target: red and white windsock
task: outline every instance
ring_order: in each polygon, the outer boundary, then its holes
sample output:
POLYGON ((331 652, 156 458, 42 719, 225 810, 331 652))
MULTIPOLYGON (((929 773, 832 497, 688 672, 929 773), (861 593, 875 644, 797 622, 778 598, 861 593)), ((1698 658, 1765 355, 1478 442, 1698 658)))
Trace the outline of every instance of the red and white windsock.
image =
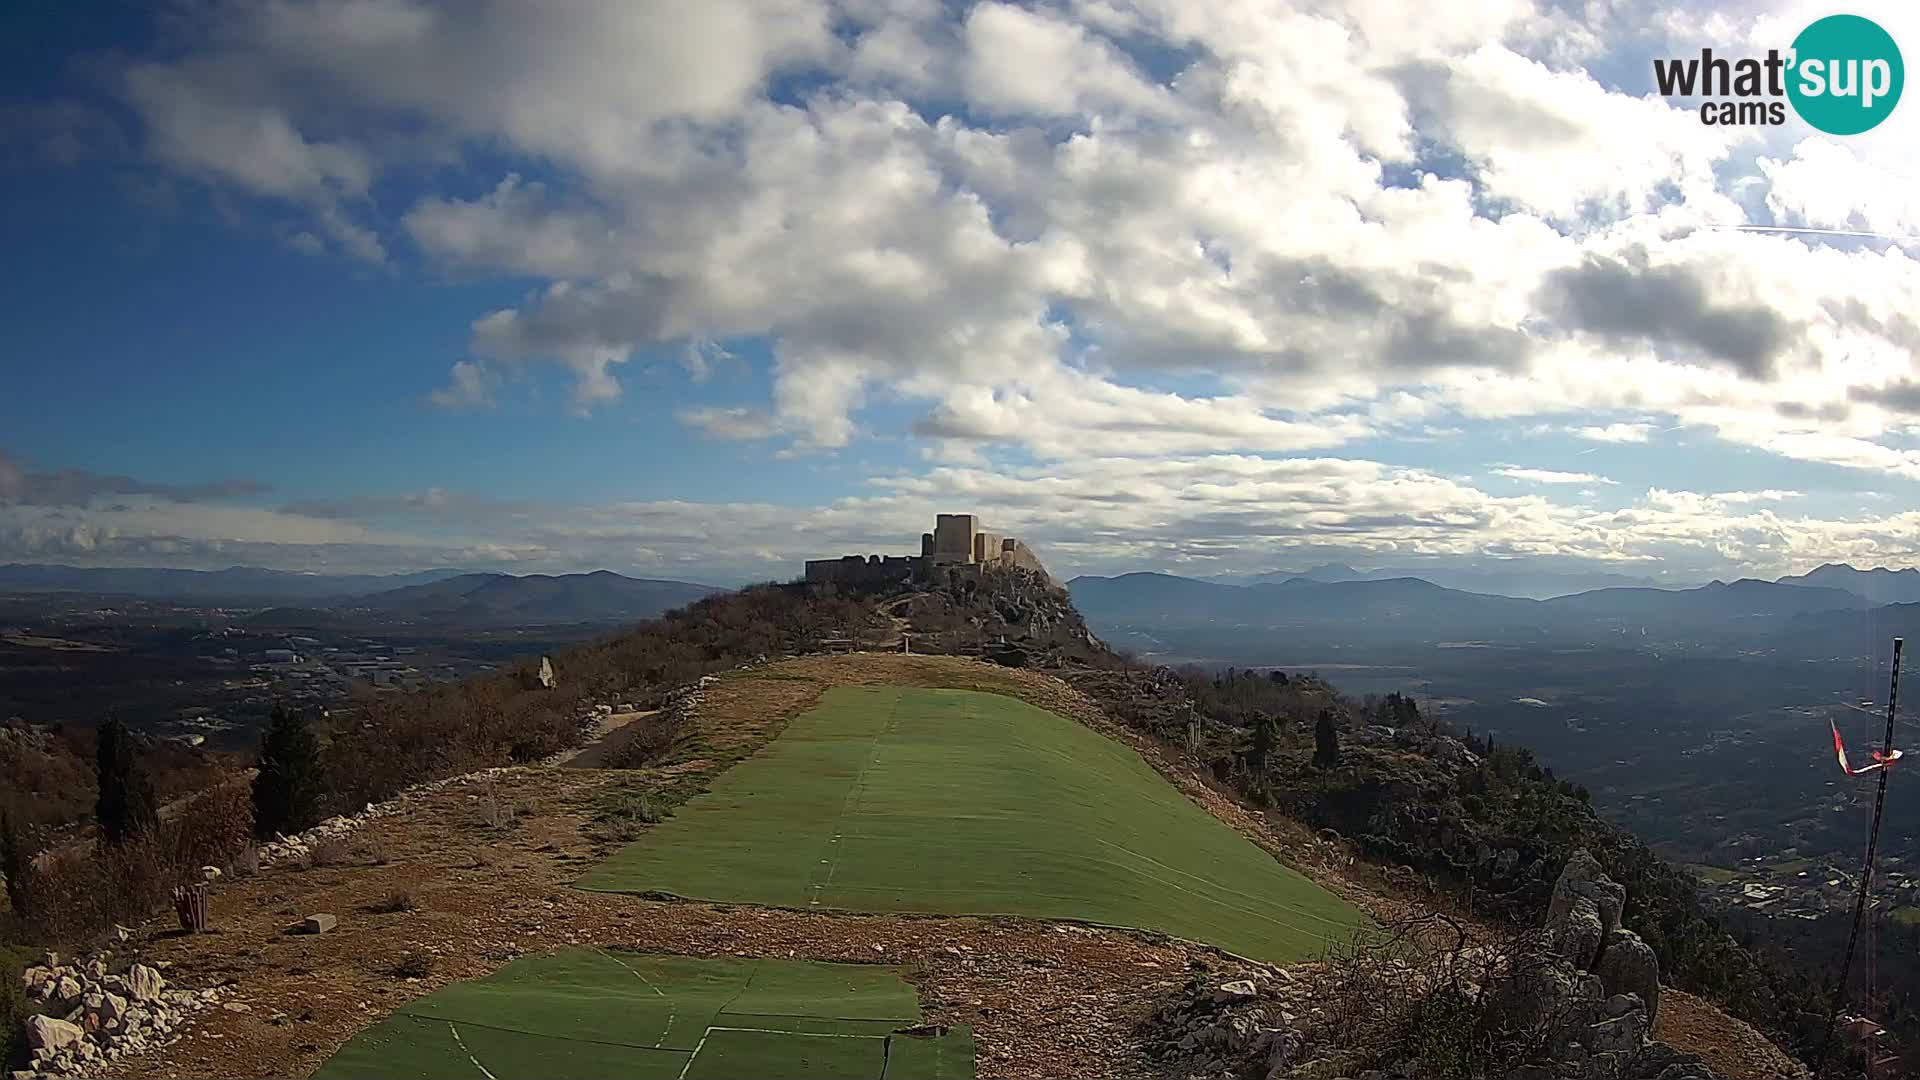
POLYGON ((1840 767, 1848 776, 1857 776, 1890 766, 1903 757, 1903 751, 1897 749, 1886 753, 1876 750, 1871 753, 1873 764, 1855 768, 1850 765, 1837 724, 1830 720, 1836 754, 1840 767))

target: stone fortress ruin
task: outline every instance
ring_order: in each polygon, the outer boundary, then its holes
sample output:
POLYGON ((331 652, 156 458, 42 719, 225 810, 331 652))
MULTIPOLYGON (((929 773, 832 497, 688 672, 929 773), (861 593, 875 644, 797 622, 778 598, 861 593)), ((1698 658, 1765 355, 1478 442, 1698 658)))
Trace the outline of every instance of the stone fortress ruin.
POLYGON ((1029 547, 1017 539, 982 530, 976 514, 938 514, 934 531, 921 534, 921 553, 917 556, 848 555, 832 559, 808 560, 805 565, 805 580, 810 583, 881 585, 927 577, 935 566, 973 572, 1000 569, 1022 569, 1046 576, 1045 569, 1029 547))

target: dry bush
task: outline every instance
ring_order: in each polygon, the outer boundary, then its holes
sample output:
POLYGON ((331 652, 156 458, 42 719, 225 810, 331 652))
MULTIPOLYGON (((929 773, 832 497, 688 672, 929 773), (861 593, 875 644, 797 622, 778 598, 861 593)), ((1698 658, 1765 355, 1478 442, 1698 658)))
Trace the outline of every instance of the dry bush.
POLYGON ((236 878, 243 879, 251 877, 259 872, 260 852, 258 847, 250 844, 231 859, 227 867, 227 872, 236 878))
POLYGON ((1576 1019, 1549 999, 1518 1000, 1529 984, 1525 977, 1540 972, 1543 949, 1538 931, 1474 941, 1464 925, 1445 914, 1431 913, 1383 927, 1384 932, 1362 933, 1326 954, 1324 974, 1314 984, 1313 1022, 1307 1034, 1308 1045, 1342 1053, 1347 1069, 1400 1069, 1437 1080, 1498 1076, 1541 1056, 1576 1019))
POLYGON ((173 888, 186 881, 199 879, 196 869, 182 866, 164 835, 143 834, 103 849, 98 858, 105 872, 104 922, 135 924, 170 903, 173 888))
POLYGON ((207 866, 225 867, 239 854, 253 846, 254 808, 248 784, 227 780, 192 798, 162 829, 162 835, 176 864, 185 868, 207 866))
POLYGON ((390 914, 416 911, 416 902, 409 892, 401 890, 390 893, 379 900, 367 905, 365 910, 373 914, 390 914))
POLYGON ((615 769, 636 769, 655 763, 667 756, 685 728, 685 720, 682 714, 676 712, 634 720, 613 737, 620 742, 607 756, 607 767, 615 769))
POLYGON ((338 837, 331 837, 316 841, 309 849, 308 866, 316 868, 331 867, 345 864, 351 860, 350 848, 346 840, 338 837))
POLYGON ((32 936, 42 940, 63 941, 79 939, 105 924, 104 905, 106 882, 105 866, 82 848, 42 851, 29 862, 21 884, 22 907, 18 914, 32 936))

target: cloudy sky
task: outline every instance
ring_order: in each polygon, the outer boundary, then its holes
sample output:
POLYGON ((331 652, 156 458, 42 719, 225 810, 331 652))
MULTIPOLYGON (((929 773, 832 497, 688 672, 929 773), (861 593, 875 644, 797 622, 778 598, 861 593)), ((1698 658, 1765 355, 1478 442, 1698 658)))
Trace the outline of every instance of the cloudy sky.
MULTIPOLYGON (((790 576, 804 556, 912 549, 936 510, 975 510, 1067 572, 1246 573, 1341 559, 1364 566, 1502 560, 1683 578, 1797 571, 1827 561, 1920 563, 1920 241, 1735 229, 1743 224, 1920 236, 1920 100, 1865 135, 1702 125, 1695 102, 1653 95, 1652 57, 1782 50, 1825 6, 1591 0, 1433 0, 1248 0, 579 0, 199 0, 175 4, 11 5, 0 19, 0 233, 9 273, 0 301, 0 561, 384 571, 455 565, 553 572, 597 568, 719 582, 790 576)), ((1913 4, 1876 0, 1851 7, 1920 54, 1913 4)))

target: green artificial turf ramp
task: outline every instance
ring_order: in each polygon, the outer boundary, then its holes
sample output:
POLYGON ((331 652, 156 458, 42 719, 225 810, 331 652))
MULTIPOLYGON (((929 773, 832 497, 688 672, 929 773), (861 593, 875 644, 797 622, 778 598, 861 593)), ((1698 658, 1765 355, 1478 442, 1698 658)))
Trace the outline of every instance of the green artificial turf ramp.
POLYGON ((577 949, 513 962, 487 978, 451 985, 406 1005, 387 1020, 356 1035, 315 1073, 316 1080, 420 1080, 443 1077, 551 1080, 618 1076, 641 1080, 779 1076, 847 1080, 876 1080, 896 1074, 909 1080, 972 1080, 972 1038, 963 1028, 934 1039, 902 1036, 914 1061, 933 1053, 943 1071, 899 1072, 888 1065, 894 1032, 919 1024, 918 997, 896 967, 765 959, 703 959, 577 949))
POLYGON ((761 752, 721 776, 711 788, 583 877, 577 887, 597 891, 665 893, 695 899, 803 908, 1045 916, 1157 930, 1266 960, 1286 963, 1313 955, 1363 922, 1362 915, 1200 809, 1147 766, 1133 750, 1064 718, 1001 695, 955 690, 837 687, 761 752))
POLYGON ((972 1080, 975 1076, 975 1049, 970 1028, 956 1025, 945 1034, 937 1037, 918 1037, 896 1033, 889 1042, 886 1066, 882 1080, 972 1080))

